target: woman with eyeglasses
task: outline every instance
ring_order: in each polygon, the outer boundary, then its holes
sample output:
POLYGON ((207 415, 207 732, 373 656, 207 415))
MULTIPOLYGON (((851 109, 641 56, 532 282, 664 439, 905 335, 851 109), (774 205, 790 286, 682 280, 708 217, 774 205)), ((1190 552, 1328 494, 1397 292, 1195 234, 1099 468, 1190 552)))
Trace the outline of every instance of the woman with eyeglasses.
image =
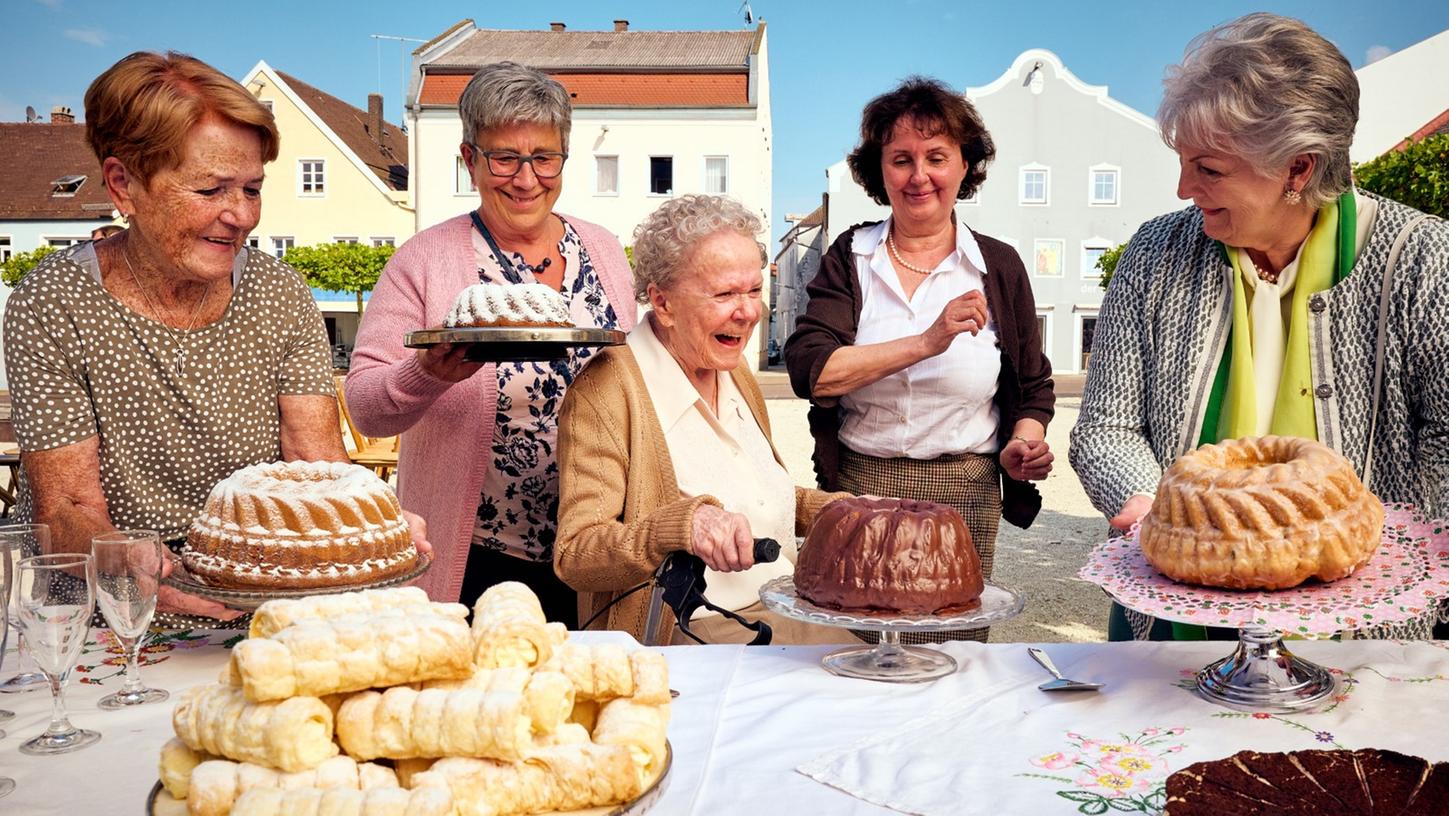
POLYGON ((360 326, 345 389, 352 418, 363 433, 375 436, 401 435, 397 492, 404 507, 423 516, 434 547, 434 567, 419 582, 435 600, 472 604, 486 588, 504 581, 522 581, 538 594, 548 619, 576 626, 578 595, 554 575, 552 564, 558 500, 557 413, 566 390, 594 353, 583 348, 556 362, 481 364, 464 359, 465 348, 446 344, 415 352, 402 346, 406 332, 440 324, 460 291, 472 284, 540 283, 562 291, 576 326, 630 330, 635 320, 630 269, 621 245, 607 229, 552 210, 561 192, 571 121, 570 97, 558 82, 530 68, 505 61, 482 68, 469 82, 459 103, 464 137, 459 149, 481 200, 478 208, 420 232, 398 249, 378 282, 360 326))

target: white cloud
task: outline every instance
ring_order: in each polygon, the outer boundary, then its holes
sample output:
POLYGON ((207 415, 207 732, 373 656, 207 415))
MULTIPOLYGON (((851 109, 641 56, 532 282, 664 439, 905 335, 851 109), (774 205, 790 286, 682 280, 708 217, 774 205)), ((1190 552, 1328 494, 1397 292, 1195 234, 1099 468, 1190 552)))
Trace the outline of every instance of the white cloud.
POLYGON ((1384 45, 1373 45, 1367 48, 1365 65, 1371 64, 1380 60, 1394 53, 1394 49, 1384 45))
POLYGON ((107 39, 110 39, 110 34, 99 29, 65 29, 65 38, 72 39, 76 42, 83 42, 87 45, 94 45, 97 49, 106 44, 107 39))

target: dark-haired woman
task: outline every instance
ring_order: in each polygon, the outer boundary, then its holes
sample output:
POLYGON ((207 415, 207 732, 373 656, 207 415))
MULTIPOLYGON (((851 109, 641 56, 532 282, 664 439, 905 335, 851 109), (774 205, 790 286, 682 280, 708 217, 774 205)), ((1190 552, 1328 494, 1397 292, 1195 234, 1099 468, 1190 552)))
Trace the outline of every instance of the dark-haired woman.
MULTIPOLYGON (((991 574, 999 518, 1025 528, 1034 520, 1042 501, 1031 481, 1045 479, 1054 460, 1044 435, 1055 405, 1050 363, 1042 352, 1034 302, 1025 268, 1012 247, 974 232, 955 217, 954 202, 978 190, 996 150, 976 110, 965 98, 938 81, 914 77, 865 106, 860 143, 848 159, 854 177, 874 200, 891 208, 889 219, 849 229, 835 241, 807 289, 809 303, 784 351, 795 394, 810 399, 817 477, 823 489, 934 501, 955 507, 966 521, 987 577, 991 574)), ((967 635, 985 641, 985 629, 967 635)))

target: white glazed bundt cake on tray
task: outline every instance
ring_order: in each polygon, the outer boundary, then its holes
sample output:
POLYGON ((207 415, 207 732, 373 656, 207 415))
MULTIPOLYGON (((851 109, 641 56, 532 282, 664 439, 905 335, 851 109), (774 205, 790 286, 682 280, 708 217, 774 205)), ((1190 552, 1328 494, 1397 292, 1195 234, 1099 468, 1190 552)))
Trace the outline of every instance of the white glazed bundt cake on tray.
POLYGON ((208 585, 238 589, 299 589, 364 584, 402 574, 414 566, 418 556, 393 490, 365 467, 340 462, 277 462, 244 467, 214 486, 201 515, 191 526, 181 555, 185 567, 208 585))
POLYGON ((556 290, 544 284, 477 284, 464 289, 458 296, 443 325, 449 328, 498 327, 569 327, 574 325, 565 298, 556 290))
POLYGON ((1169 577, 1182 582, 1238 589, 1287 589, 1313 578, 1328 582, 1348 576, 1370 558, 1380 544, 1385 511, 1381 502, 1360 481, 1349 461, 1326 445, 1308 439, 1270 436, 1207 444, 1179 458, 1164 473, 1150 512, 1142 518, 1138 540, 1150 564, 1169 577))

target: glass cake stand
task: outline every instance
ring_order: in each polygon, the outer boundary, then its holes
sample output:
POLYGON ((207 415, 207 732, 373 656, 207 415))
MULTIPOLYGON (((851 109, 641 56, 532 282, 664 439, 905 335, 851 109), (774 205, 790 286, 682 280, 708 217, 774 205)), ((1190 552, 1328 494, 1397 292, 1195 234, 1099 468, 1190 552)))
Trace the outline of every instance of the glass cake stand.
POLYGON ((564 358, 571 348, 617 345, 624 343, 626 336, 624 332, 611 329, 564 327, 467 327, 428 329, 410 332, 405 336, 404 345, 410 348, 425 348, 444 343, 467 345, 466 359, 475 362, 542 361, 564 358))
POLYGON ((251 611, 267 601, 277 599, 292 599, 318 595, 333 594, 370 589, 378 589, 402 585, 420 576, 431 567, 432 557, 420 553, 414 566, 402 573, 375 581, 296 589, 241 589, 221 587, 208 584, 201 578, 189 572, 178 557, 173 560, 174 568, 170 575, 162 579, 165 584, 186 593, 218 602, 230 608, 251 611))
POLYGON ((979 606, 956 615, 942 616, 918 616, 886 614, 849 613, 817 606, 797 595, 792 576, 774 578, 762 586, 759 594, 766 608, 780 615, 812 624, 880 632, 880 643, 840 649, 825 655, 820 662, 826 670, 836 675, 883 682, 908 683, 929 681, 955 672, 959 666, 950 655, 938 650, 900 644, 900 634, 951 631, 984 627, 1010 619, 1020 613, 1026 604, 1021 593, 990 583, 986 583, 979 606))
POLYGON ((1137 530, 1096 546, 1078 576, 1099 586, 1124 607, 1167 621, 1237 629, 1240 639, 1233 653, 1196 672, 1197 693, 1208 701, 1237 710, 1276 713, 1301 712, 1319 707, 1335 693, 1335 678, 1329 670, 1293 654, 1284 643, 1284 635, 1322 639, 1342 632, 1414 621, 1435 610, 1449 593, 1449 523, 1424 516, 1409 504, 1387 504, 1380 548, 1350 576, 1330 583, 1314 582, 1279 591, 1238 591, 1183 584, 1164 576, 1148 563, 1137 540, 1137 530))

